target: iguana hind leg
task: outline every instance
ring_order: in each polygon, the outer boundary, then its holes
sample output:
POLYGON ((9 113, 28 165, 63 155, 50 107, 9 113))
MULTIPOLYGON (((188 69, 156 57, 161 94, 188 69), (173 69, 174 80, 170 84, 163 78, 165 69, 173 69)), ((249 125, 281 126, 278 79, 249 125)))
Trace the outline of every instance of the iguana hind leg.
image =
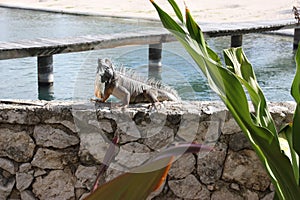
POLYGON ((155 94, 155 92, 151 90, 143 90, 143 94, 145 98, 148 101, 153 104, 157 102, 159 102, 159 100, 157 98, 157 94, 155 94))
POLYGON ((143 90, 143 94, 145 98, 146 99, 151 103, 153 107, 157 110, 157 108, 156 104, 160 104, 159 99, 158 101, 157 94, 158 96, 157 92, 156 92, 152 90, 143 90))

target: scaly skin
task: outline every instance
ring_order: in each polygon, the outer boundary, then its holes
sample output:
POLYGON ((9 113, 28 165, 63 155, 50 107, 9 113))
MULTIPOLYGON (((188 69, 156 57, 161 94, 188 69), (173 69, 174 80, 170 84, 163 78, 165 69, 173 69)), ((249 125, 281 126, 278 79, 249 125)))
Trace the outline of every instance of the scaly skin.
POLYGON ((178 101, 181 99, 174 90, 157 82, 150 80, 140 78, 135 76, 132 71, 127 71, 115 70, 110 60, 106 59, 99 59, 95 83, 95 96, 99 98, 103 103, 112 95, 121 100, 124 106, 126 106, 130 103, 151 103, 155 106, 155 103, 168 100, 169 101, 178 101), (104 93, 102 91, 104 86, 104 93))

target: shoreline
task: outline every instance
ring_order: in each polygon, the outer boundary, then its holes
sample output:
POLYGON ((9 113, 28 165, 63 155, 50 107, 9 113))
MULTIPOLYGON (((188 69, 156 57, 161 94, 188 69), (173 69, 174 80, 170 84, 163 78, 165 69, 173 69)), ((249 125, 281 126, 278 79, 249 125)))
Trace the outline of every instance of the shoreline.
MULTIPOLYGON (((4 7, 18 9, 23 9, 48 12, 77 15, 89 15, 116 18, 141 19, 151 21, 160 21, 156 11, 149 0, 130 0, 126 1, 108 0, 101 0, 101 2, 97 0, 79 0, 75 1, 69 0, 17 0, 13 1, 9 0, 0 0, 0 7, 4 7)), ((215 0, 213 3, 209 0, 196 1, 190 0, 185 1, 196 21, 207 23, 224 22, 228 23, 229 22, 262 21, 289 19, 294 19, 292 10, 293 6, 300 7, 294 0, 288 0, 283 2, 282 0, 266 0, 262 2, 259 0, 232 0, 229 2, 225 2, 222 0, 215 0)), ((174 15, 175 15, 167 0, 155 0, 165 11, 174 15)), ((182 0, 177 0, 178 5, 183 11, 184 5, 182 0)))
MULTIPOLYGON (((25 10, 37 12, 44 12, 62 14, 78 16, 92 16, 108 18, 116 19, 135 20, 139 20, 147 22, 161 23, 159 17, 149 16, 134 15, 127 13, 127 15, 123 15, 108 13, 103 13, 98 10, 86 10, 84 9, 82 10, 75 6, 73 9, 68 9, 68 3, 62 3, 60 7, 46 7, 44 6, 30 3, 30 4, 26 5, 26 2, 32 2, 32 0, 14 1, 15 3, 9 3, 8 4, 9 0, 0 0, 0 8, 15 9, 25 10)), ((285 30, 280 30, 269 32, 265 32, 265 34, 270 34, 279 35, 287 37, 294 37, 294 29, 287 29, 285 30)), ((221 22, 198 21, 198 23, 218 24, 221 22)), ((40 3, 47 2, 58 1, 60 0, 39 0, 40 3)), ((247 22, 255 23, 265 19, 259 18, 262 20, 255 20, 253 19, 247 22)), ((196 20, 199 13, 194 12, 196 20)), ((77 0, 80 2, 87 2, 82 0, 77 0)), ((166 3, 162 3, 162 7, 164 7, 166 3)), ((69 0, 61 0, 67 2, 69 0)), ((225 20, 225 24, 229 22, 225 20)), ((246 1, 244 0, 240 0, 241 2, 246 1)), ((156 12, 153 7, 153 12, 154 10, 156 15, 156 12)), ((279 19, 285 19, 280 17, 279 17, 279 19)), ((130 0, 133 1, 139 1, 137 0, 130 0)), ((97 4, 100 2, 94 2, 97 4)), ((233 21, 228 23, 234 23, 233 21)), ((86 3, 91 2, 90 0, 86 3)), ((167 12, 170 13, 168 9, 167 12)), ((244 20, 240 22, 245 22, 244 20)), ((161 1, 157 0, 155 1, 161 1)), ((208 10, 205 11, 208 12, 208 10)), ((143 11, 140 12, 143 13, 143 11)), ((282 15, 285 16, 287 15, 282 15)))

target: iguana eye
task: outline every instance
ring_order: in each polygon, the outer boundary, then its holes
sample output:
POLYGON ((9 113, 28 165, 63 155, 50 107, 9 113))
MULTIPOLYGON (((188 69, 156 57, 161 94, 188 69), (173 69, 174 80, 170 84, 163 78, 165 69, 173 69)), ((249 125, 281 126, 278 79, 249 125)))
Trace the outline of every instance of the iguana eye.
POLYGON ((101 82, 103 83, 109 80, 109 79, 106 74, 105 74, 101 76, 101 82))

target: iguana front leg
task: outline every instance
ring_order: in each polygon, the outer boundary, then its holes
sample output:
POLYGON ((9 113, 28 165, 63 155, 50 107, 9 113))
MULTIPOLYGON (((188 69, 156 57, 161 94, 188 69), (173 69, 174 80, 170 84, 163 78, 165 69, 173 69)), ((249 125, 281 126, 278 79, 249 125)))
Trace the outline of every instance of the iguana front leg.
POLYGON ((113 88, 110 88, 106 89, 105 87, 104 93, 104 97, 103 95, 102 101, 103 103, 106 102, 106 101, 110 96, 112 94, 113 88))
POLYGON ((113 89, 112 94, 114 96, 120 100, 122 101, 123 105, 124 107, 125 105, 125 107, 129 105, 130 99, 130 92, 124 87, 119 85, 117 86, 113 89))
POLYGON ((99 101, 104 103, 109 98, 112 93, 113 89, 114 91, 114 86, 111 84, 106 83, 105 85, 104 94, 102 94, 101 89, 98 85, 100 84, 95 85, 95 90, 94 92, 96 97, 100 99, 99 101))
POLYGON ((97 98, 102 99, 103 97, 102 91, 103 83, 102 85, 100 78, 101 78, 97 73, 94 86, 94 94, 97 98))

